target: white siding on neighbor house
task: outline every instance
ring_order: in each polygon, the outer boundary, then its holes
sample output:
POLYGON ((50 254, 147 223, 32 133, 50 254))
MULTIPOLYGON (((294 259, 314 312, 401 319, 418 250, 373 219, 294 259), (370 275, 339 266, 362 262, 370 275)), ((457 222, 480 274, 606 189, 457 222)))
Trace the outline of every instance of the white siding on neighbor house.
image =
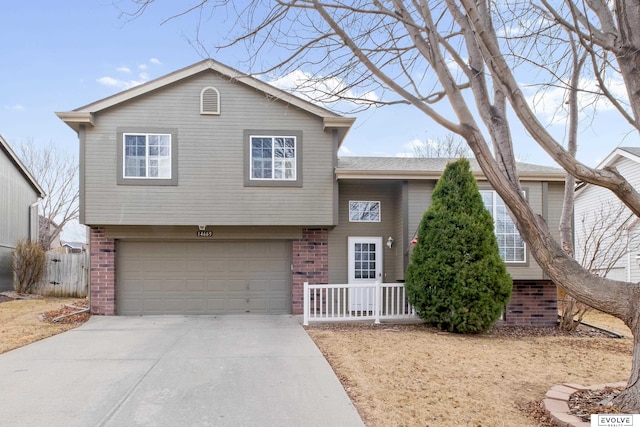
MULTIPOLYGON (((620 200, 609 190, 593 185, 588 185, 577 192, 575 200, 574 218, 575 228, 575 251, 577 260, 593 258, 593 253, 585 253, 585 246, 587 251, 594 246, 586 236, 601 225, 603 216, 610 221, 612 226, 607 228, 614 230, 621 226, 622 221, 628 220, 627 226, 622 231, 609 233, 611 239, 615 241, 614 245, 619 249, 628 239, 637 241, 639 231, 636 217, 632 215, 631 211, 625 207, 622 215, 616 215, 622 206, 620 200), (628 225, 632 225, 631 230, 627 231, 628 225)), ((607 277, 618 280, 629 280, 633 282, 640 282, 640 269, 636 256, 640 254, 640 250, 637 246, 634 250, 621 258, 607 277)), ((640 165, 636 162, 625 157, 619 157, 612 165, 636 188, 640 188, 640 165)))
POLYGON ((86 224, 175 225, 205 224, 210 225, 333 225, 334 176, 333 171, 334 147, 332 131, 324 131, 322 119, 284 103, 270 99, 260 92, 207 71, 96 114, 94 128, 87 128, 84 150, 84 220, 86 224), (117 140, 117 132, 129 128, 137 130, 159 128, 177 130, 178 186, 117 185, 117 151, 122 143, 117 140), (245 187, 244 140, 243 133, 245 129, 302 132, 301 148, 303 185, 299 187, 245 187), (220 91, 221 115, 200 115, 200 94, 203 87, 214 86, 220 91))

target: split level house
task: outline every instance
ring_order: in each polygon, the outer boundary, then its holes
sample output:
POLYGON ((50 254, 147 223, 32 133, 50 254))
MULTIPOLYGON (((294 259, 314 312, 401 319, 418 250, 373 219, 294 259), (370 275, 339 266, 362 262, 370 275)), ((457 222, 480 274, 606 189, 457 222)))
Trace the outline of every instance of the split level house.
MULTIPOLYGON (((632 282, 640 282, 640 231, 639 220, 610 190, 590 184, 583 184, 576 190, 574 216, 576 260, 596 274, 617 280, 632 282)), ((636 189, 640 188, 640 147, 618 147, 603 160, 596 168, 615 168, 636 189)))
POLYGON ((30 240, 38 242, 38 203, 45 195, 43 190, 30 172, 21 161, 4 138, 0 137, 0 292, 13 290, 12 255, 19 240, 30 240))
MULTIPOLYGON (((80 144, 80 222, 90 227, 91 277, 91 309, 94 314, 135 314, 301 313, 303 309, 303 283, 352 283, 362 281, 403 282, 412 241, 424 211, 431 204, 431 194, 448 161, 444 159, 337 157, 338 151, 354 121, 296 97, 217 62, 208 59, 165 76, 58 116, 78 133, 80 144)), ((514 280, 514 294, 504 316, 508 322, 534 325, 553 324, 557 321, 556 289, 535 262, 513 226, 504 207, 484 179, 476 163, 472 164, 486 203, 495 216, 503 255, 514 280)), ((520 164, 520 175, 528 200, 549 223, 558 224, 565 178, 559 169, 520 164)))

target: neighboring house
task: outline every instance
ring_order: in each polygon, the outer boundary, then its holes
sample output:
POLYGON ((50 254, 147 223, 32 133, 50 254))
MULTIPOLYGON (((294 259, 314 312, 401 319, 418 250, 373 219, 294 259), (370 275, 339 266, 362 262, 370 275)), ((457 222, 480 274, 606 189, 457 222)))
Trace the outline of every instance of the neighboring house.
POLYGON ((42 189, 28 170, 13 151, 5 140, 0 135, 0 291, 13 290, 13 274, 11 268, 12 255, 18 241, 25 239, 37 241, 38 235, 38 201, 45 196, 42 189))
MULTIPOLYGON (((447 160, 437 159, 365 158, 337 158, 338 149, 354 121, 298 98, 212 60, 206 60, 166 76, 58 116, 79 133, 80 145, 80 222, 90 227, 92 312, 97 314, 302 313, 303 283, 347 283, 378 280, 393 282, 403 281, 412 239, 447 160)), ((553 324, 558 319, 554 285, 548 281, 515 232, 504 208, 484 180, 480 182, 485 200, 499 217, 501 243, 515 282, 514 296, 505 316, 510 323, 553 324)), ((558 223, 565 177, 558 169, 519 165, 527 198, 549 223, 558 223)), ((474 162, 477 179, 483 178, 474 162)))
POLYGON ((63 254, 64 253, 82 253, 88 250, 86 243, 82 242, 62 242, 61 246, 63 254))
MULTIPOLYGON (((575 242, 576 259, 595 273, 617 280, 636 282, 640 281, 640 230, 638 226, 638 219, 610 190, 594 185, 584 184, 576 190, 574 214, 575 242)), ((596 169, 615 168, 636 189, 640 188, 640 147, 618 147, 598 165, 596 169)))

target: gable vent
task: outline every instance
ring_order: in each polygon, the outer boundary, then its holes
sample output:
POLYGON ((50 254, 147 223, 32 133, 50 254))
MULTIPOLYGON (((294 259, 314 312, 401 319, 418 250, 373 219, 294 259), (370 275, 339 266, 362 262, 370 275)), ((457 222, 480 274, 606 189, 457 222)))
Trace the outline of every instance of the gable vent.
POLYGON ((212 87, 207 87, 202 90, 201 95, 201 114, 220 115, 220 96, 219 92, 216 88, 212 87))

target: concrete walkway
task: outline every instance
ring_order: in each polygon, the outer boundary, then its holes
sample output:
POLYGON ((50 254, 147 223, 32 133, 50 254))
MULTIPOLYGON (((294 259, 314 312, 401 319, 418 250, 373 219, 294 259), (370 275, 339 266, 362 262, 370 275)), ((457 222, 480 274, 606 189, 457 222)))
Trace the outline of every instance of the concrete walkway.
POLYGON ((0 424, 9 426, 184 426, 363 426, 361 419, 329 365, 293 316, 231 316, 95 317, 79 328, 0 355, 0 424))

